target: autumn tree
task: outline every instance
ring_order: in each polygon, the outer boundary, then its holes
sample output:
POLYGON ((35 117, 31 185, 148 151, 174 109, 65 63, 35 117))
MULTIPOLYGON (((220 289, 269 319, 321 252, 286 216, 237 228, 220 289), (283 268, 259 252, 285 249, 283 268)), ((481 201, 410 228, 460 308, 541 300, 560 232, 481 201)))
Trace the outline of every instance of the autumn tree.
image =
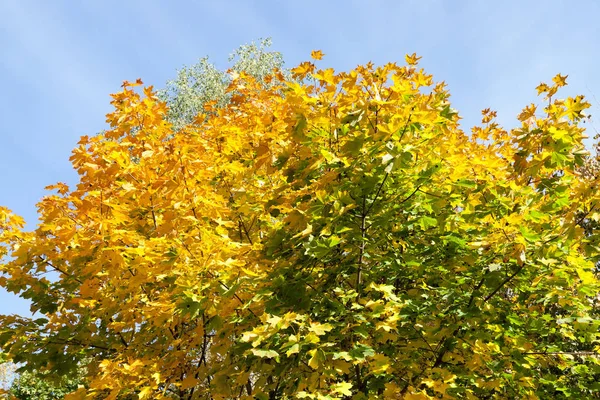
MULTIPOLYGON (((194 116, 204 109, 205 104, 212 103, 217 107, 223 107, 228 103, 230 96, 226 90, 231 80, 231 73, 245 73, 251 76, 263 85, 268 85, 264 78, 276 69, 282 69, 284 63, 281 53, 269 50, 272 44, 271 39, 262 39, 258 43, 252 42, 241 46, 229 56, 230 70, 222 70, 209 61, 209 57, 203 57, 195 64, 184 67, 178 71, 176 79, 168 81, 165 87, 157 92, 158 98, 168 104, 169 110, 166 119, 173 125, 176 130, 193 120, 194 116)), ((14 364, 9 363, 2 366, 4 370, 12 372, 14 376, 10 381, 12 395, 18 398, 61 398, 80 382, 79 376, 83 371, 74 372, 76 377, 57 382, 51 374, 42 373, 38 371, 26 372, 20 377, 13 372, 17 368, 14 364)))
POLYGON ((232 76, 227 106, 209 101, 201 114, 177 128, 168 120, 169 108, 149 86, 139 91, 140 82, 128 83, 113 98, 114 111, 107 116, 111 129, 93 138, 83 137, 70 158, 81 179, 74 189, 59 182, 39 205, 41 223, 34 232, 22 231, 23 220, 2 208, 0 238, 10 257, 2 266, 2 286, 30 300, 42 319, 6 316, 1 319, 0 346, 12 359, 30 369, 63 373, 88 358, 86 383, 67 398, 285 399, 398 398, 597 398, 599 320, 594 312, 599 285, 593 269, 598 257, 598 234, 581 228, 582 220, 598 218, 596 178, 586 178, 578 171, 588 156, 583 145, 584 129, 578 125, 588 105, 582 97, 559 99, 556 92, 567 82, 558 74, 551 85, 539 85, 544 106, 528 105, 518 117, 521 126, 508 132, 495 123, 495 113, 484 109, 482 125, 466 135, 461 129, 444 83, 434 83, 414 55, 406 57, 407 66, 368 64, 341 74, 306 61, 293 70, 293 81, 278 72, 258 80, 244 73, 232 76), (54 281, 44 276, 52 270, 61 277, 54 281))

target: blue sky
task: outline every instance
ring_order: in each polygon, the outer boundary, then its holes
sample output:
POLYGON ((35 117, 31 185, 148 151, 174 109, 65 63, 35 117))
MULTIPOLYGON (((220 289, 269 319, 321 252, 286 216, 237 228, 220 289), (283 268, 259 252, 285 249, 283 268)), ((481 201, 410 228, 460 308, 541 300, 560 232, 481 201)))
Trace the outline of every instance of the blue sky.
MULTIPOLYGON (((436 0, 390 1, 318 1, 218 0, 208 1, 108 0, 84 1, 62 0, 0 0, 0 176, 2 180, 0 203, 26 218, 29 228, 34 228, 37 221, 35 205, 44 194, 44 187, 58 181, 73 183, 78 180, 67 159, 80 136, 93 134, 105 128, 104 115, 110 111, 109 94, 118 91, 122 81, 142 78, 144 82, 160 88, 179 68, 207 55, 219 66, 225 68, 228 55, 240 45, 264 37, 272 37, 274 49, 282 52, 288 67, 308 59, 312 49, 321 49, 326 55, 321 64, 342 71, 369 61, 381 64, 390 61, 403 62, 403 54, 416 52, 423 57, 421 65, 438 80, 446 81, 452 94, 453 105, 464 118, 464 130, 478 122, 480 109, 490 107, 498 111, 500 122, 509 127, 514 125, 515 117, 524 105, 537 101, 534 88, 542 81, 548 81, 558 72, 569 75, 566 94, 585 94, 595 104, 591 114, 600 112, 600 106, 593 96, 600 98, 598 63, 600 59, 600 3, 595 1, 467 1, 436 0)), ((0 290, 0 314, 29 314, 28 303, 0 290)))

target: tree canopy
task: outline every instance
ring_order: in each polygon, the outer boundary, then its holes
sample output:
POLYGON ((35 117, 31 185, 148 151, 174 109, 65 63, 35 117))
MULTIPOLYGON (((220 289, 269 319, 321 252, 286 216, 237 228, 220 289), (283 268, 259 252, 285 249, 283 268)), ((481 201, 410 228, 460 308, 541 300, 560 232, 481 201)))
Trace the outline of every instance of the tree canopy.
POLYGON ((206 102, 202 113, 178 127, 168 120, 169 108, 150 87, 125 81, 122 91, 113 95, 114 111, 107 116, 111 129, 95 137, 82 137, 70 160, 80 177, 76 188, 58 182, 39 204, 40 224, 34 232, 22 231, 23 221, 6 209, 0 209, 0 249, 10 255, 2 265, 1 286, 31 300, 41 319, 4 315, 0 321, 0 348, 27 369, 62 373, 88 359, 85 383, 67 399, 119 398, 244 399, 535 398, 598 398, 599 354, 598 283, 595 267, 599 254, 597 231, 584 225, 599 219, 597 177, 580 171, 589 156, 583 145, 584 129, 579 125, 589 104, 580 96, 560 100, 556 94, 567 78, 557 74, 552 83, 538 86, 544 105, 528 105, 518 117, 519 128, 502 130, 489 108, 483 111, 482 125, 468 134, 461 130, 446 87, 419 68, 417 56, 406 56, 406 64, 364 65, 345 73, 314 65, 324 54, 315 50, 312 62, 304 62, 292 70, 292 79, 277 71, 258 80, 243 72, 232 74, 227 106, 206 102), (50 270, 60 275, 55 281, 45 276, 50 270))
MULTIPOLYGON (((201 111, 206 103, 213 102, 220 108, 227 104, 229 97, 226 90, 231 78, 228 71, 218 69, 216 65, 212 64, 207 55, 193 65, 185 67, 178 71, 176 79, 168 81, 164 89, 156 91, 159 99, 166 102, 169 108, 167 120, 173 124, 175 131, 179 127, 191 122, 196 114, 201 111)), ((17 366, 10 362, 0 363, 0 382, 9 389, 11 395, 19 399, 61 399, 82 381, 78 378, 84 371, 76 371, 74 377, 67 377, 57 381, 51 373, 42 373, 38 371, 29 371, 20 375, 15 373, 17 366)), ((283 59, 281 53, 269 50, 272 44, 271 39, 261 39, 258 44, 254 42, 242 45, 230 55, 231 72, 244 72, 264 84, 264 78, 274 70, 283 68, 283 59)))

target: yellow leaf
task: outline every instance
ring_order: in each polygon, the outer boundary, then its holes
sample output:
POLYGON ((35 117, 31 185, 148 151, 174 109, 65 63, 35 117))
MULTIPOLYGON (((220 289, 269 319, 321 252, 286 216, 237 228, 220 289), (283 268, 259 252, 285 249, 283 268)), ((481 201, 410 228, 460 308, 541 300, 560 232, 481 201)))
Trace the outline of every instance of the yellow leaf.
POLYGON ((388 357, 382 354, 377 354, 373 356, 373 357, 369 364, 370 364, 372 372, 376 374, 386 373, 391 367, 390 365, 390 361, 388 357))
POLYGON ((81 400, 85 399, 87 391, 86 390, 83 386, 79 386, 77 390, 71 393, 67 394, 64 398, 64 400, 81 400))
POLYGON ((193 387, 197 384, 198 380, 195 378, 193 374, 189 374, 181 383, 181 388, 183 389, 187 389, 193 387))
POLYGON ((139 86, 143 84, 142 80, 139 78, 134 82, 133 83, 126 80, 122 83, 121 87, 125 88, 130 87, 134 87, 139 86))
POLYGON ((273 315, 272 315, 268 317, 265 322, 272 326, 276 326, 282 319, 281 317, 273 315))
POLYGON ((559 87, 566 86, 566 77, 567 79, 568 75, 563 76, 559 74, 556 75, 556 76, 552 78, 553 82, 559 87))
POLYGON ((344 396, 351 396, 353 391, 349 390, 353 387, 352 383, 344 381, 333 385, 332 389, 334 393, 338 393, 344 396))
POLYGON ((286 356, 288 356, 289 358, 290 355, 299 353, 300 347, 298 343, 294 343, 286 352, 286 356))
POLYGON ((314 332, 317 336, 321 336, 330 331, 334 328, 333 327, 332 325, 328 323, 322 324, 318 322, 311 322, 310 327, 308 328, 310 332, 314 332))
POLYGON ((311 53, 311 58, 315 59, 316 60, 321 60, 324 55, 321 50, 313 50, 311 53))
POLYGON ((315 370, 321 367, 322 364, 325 359, 325 356, 322 350, 318 349, 313 349, 308 352, 308 355, 311 357, 308 363, 309 366, 315 370))
POLYGON ((548 92, 550 89, 548 85, 544 83, 540 83, 536 88, 538 95, 539 95, 543 93, 548 92))
MULTIPOLYGON (((315 68, 315 65, 309 62, 304 62, 299 65, 291 70, 295 77, 303 78, 308 74, 313 72, 315 68)), ((287 83, 293 90, 294 88, 300 91, 304 91, 305 89, 296 83, 287 83)))
POLYGON ((596 282, 597 281, 594 275, 591 271, 585 269, 579 268, 578 267, 577 272, 577 273, 583 284, 592 284, 596 282))
POLYGON ((138 394, 138 398, 141 399, 142 399, 151 398, 149 397, 153 394, 153 390, 151 387, 145 386, 147 387, 143 387, 138 394))
POLYGON ((418 62, 422 57, 418 57, 415 52, 411 55, 405 55, 405 59, 408 65, 416 65, 418 62))
POLYGON ((295 235, 294 234, 294 238, 297 238, 306 236, 312 233, 313 229, 313 226, 310 224, 308 224, 306 228, 301 232, 295 235))
POLYGON ((412 388, 409 388, 409 392, 404 395, 403 399, 408 400, 422 400, 433 399, 434 397, 429 396, 426 392, 422 390, 418 392, 413 392, 414 388, 410 387, 412 388))
POLYGON ((151 150, 147 150, 143 152, 142 153, 142 158, 147 158, 151 157, 154 153, 155 152, 151 150))

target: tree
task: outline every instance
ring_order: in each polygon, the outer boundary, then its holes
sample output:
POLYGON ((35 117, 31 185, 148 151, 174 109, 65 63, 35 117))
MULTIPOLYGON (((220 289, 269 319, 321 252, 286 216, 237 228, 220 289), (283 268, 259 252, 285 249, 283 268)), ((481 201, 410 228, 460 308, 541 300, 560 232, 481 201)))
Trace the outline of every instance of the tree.
MULTIPOLYGON (((78 389, 79 385, 83 383, 81 377, 75 376, 59 376, 48 373, 31 372, 25 371, 15 378, 10 387, 9 393, 11 399, 28 400, 32 399, 41 400, 57 400, 62 399, 70 393, 78 389)), ((81 369, 76 372, 82 372, 85 370, 81 369)))
POLYGON ((518 116, 522 126, 509 132, 497 126, 492 110, 484 110, 482 126, 467 135, 460 130, 446 87, 418 68, 416 55, 406 57, 407 65, 362 66, 341 74, 306 61, 293 70, 293 81, 277 72, 258 81, 244 72, 231 79, 229 104, 207 103, 203 114, 174 132, 167 105, 149 88, 138 91, 141 81, 124 84, 123 91, 112 96, 115 111, 107 116, 112 129, 94 138, 83 137, 70 158, 81 179, 74 190, 59 182, 39 205, 41 223, 35 232, 22 232, 22 220, 2 208, 0 238, 12 256, 3 266, 2 286, 32 300, 34 309, 45 316, 36 320, 6 315, 1 321, 0 344, 12 359, 30 368, 62 372, 89 357, 86 384, 67 398, 244 398, 248 399, 317 398, 597 398, 599 321, 593 310, 599 283, 593 269, 599 254, 596 233, 586 234, 579 223, 598 217, 596 181, 577 172, 587 156, 579 123, 588 104, 581 98, 554 99, 566 78, 557 74, 553 84, 537 88, 549 101, 542 114, 531 104, 518 116), (61 275, 55 282, 43 277, 50 270, 61 275))
POLYGON ((0 353, 0 395, 5 395, 10 387, 16 376, 16 365, 8 361, 2 353, 0 353))
POLYGON ((271 44, 271 39, 263 39, 257 44, 253 42, 240 47, 230 55, 229 60, 231 64, 229 70, 220 70, 205 57, 199 60, 199 62, 189 67, 185 67, 178 71, 177 78, 168 82, 166 88, 158 92, 159 98, 167 103, 169 107, 167 119, 172 122, 176 130, 192 122, 195 117, 202 111, 207 103, 215 103, 218 107, 222 107, 229 102, 230 96, 226 91, 231 81, 231 74, 245 73, 253 77, 256 81, 266 84, 265 77, 271 74, 274 69, 282 69, 284 64, 282 55, 278 52, 269 51, 271 44))
MULTIPOLYGON (((198 63, 180 70, 176 79, 168 82, 165 88, 158 92, 158 97, 169 105, 169 112, 166 119, 177 128, 191 122, 196 114, 201 111, 206 103, 215 102, 220 108, 227 104, 228 96, 226 89, 231 79, 228 71, 219 70, 216 66, 210 63, 208 57, 204 57, 198 63)), ((55 382, 49 374, 36 371, 26 372, 18 378, 14 371, 18 368, 13 364, 7 362, 0 371, 5 372, 6 380, 0 372, 0 382, 12 383, 11 394, 19 398, 61 398, 66 394, 75 389, 81 381, 81 376, 82 371, 78 371, 73 378, 65 378, 60 382, 55 382)), ((272 43, 270 39, 264 39, 257 44, 253 42, 241 46, 230 55, 229 60, 232 64, 230 71, 234 73, 246 73, 264 84, 264 77, 271 73, 274 69, 283 67, 283 59, 280 53, 268 51, 272 43)))

